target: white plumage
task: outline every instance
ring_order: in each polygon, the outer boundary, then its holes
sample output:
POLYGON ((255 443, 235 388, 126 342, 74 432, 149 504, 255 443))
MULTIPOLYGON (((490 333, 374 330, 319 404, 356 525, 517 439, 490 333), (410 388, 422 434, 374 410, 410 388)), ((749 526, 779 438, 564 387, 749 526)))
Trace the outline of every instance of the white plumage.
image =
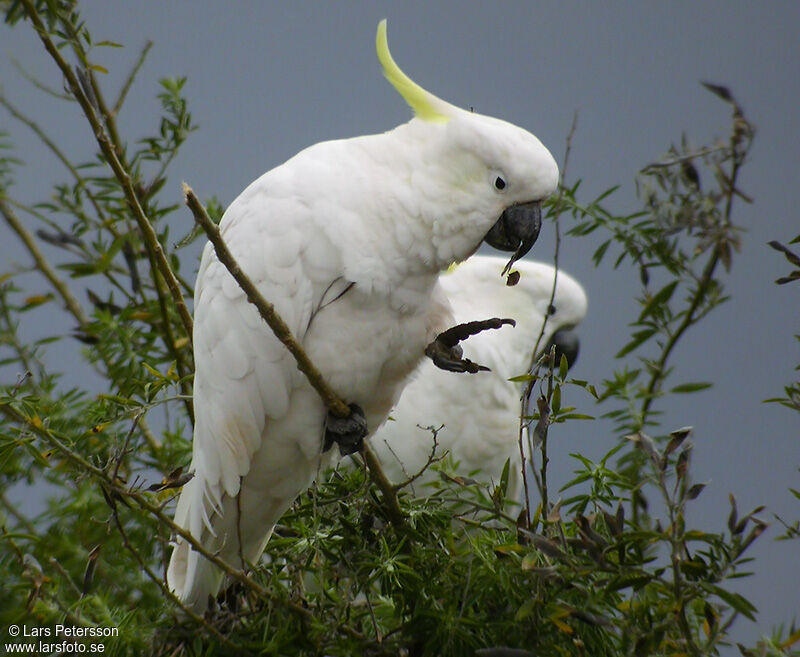
MULTIPOLYGON (((518 441, 521 394, 525 384, 509 382, 509 378, 527 373, 534 347, 548 309, 555 272, 552 266, 527 260, 515 264, 522 277, 514 287, 497 286, 497 272, 504 260, 495 256, 474 256, 440 278, 440 283, 452 306, 456 324, 485 316, 510 317, 517 321, 516 327, 508 326, 471 337, 464 348, 470 358, 491 368, 492 372, 481 372, 471 377, 454 375, 435 368, 431 362, 423 363, 405 388, 389 420, 377 432, 370 442, 389 478, 398 483, 420 471, 431 453, 434 437, 427 427, 442 428, 437 435, 437 454, 449 453, 463 476, 479 470, 478 480, 498 483, 506 460, 510 459, 508 497, 522 502, 521 457, 518 441)), ((563 271, 559 271, 553 305, 539 347, 541 353, 557 331, 576 327, 586 315, 587 299, 582 286, 563 271)), ((426 492, 423 486, 438 475, 429 468, 414 484, 417 494, 426 492)))
MULTIPOLYGON (((426 345, 454 322, 447 298, 437 282, 440 272, 472 255, 484 239, 520 255, 532 245, 531 216, 538 220, 538 202, 556 190, 559 170, 551 155, 535 136, 506 122, 461 110, 431 95, 406 77, 390 57, 383 22, 378 30, 378 53, 386 76, 414 110, 416 118, 386 133, 315 144, 254 181, 228 208, 220 224, 223 237, 237 262, 281 315, 330 385, 345 401, 362 406, 370 433, 378 429, 399 397, 407 377, 422 360, 426 345)), ((204 250, 196 282, 194 344, 195 349, 193 479, 183 488, 174 518, 210 551, 237 568, 258 560, 279 517, 329 462, 332 451, 322 452, 327 409, 209 246, 204 250)), ((221 573, 178 536, 167 573, 169 586, 188 607, 203 611, 222 583, 221 573)), ((497 287, 504 285, 498 268, 495 273, 497 287)))

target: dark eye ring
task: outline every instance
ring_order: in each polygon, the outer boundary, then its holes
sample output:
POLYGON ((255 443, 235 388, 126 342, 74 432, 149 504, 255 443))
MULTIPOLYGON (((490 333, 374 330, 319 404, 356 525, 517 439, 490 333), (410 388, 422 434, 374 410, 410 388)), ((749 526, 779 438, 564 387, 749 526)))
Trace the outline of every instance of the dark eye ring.
POLYGON ((505 189, 506 185, 506 181, 501 177, 497 176, 494 181, 494 185, 497 190, 501 190, 505 189))

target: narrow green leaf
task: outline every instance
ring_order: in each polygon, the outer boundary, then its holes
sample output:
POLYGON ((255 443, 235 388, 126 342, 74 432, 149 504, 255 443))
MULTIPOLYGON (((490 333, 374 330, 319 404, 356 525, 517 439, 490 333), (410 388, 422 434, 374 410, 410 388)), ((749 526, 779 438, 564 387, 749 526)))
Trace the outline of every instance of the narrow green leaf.
POLYGON ((621 358, 640 346, 657 332, 657 328, 650 328, 644 330, 638 331, 634 333, 631 340, 616 354, 615 358, 621 358))
POLYGON ((665 286, 648 300, 640 314, 638 321, 640 323, 647 317, 652 314, 660 307, 668 302, 676 289, 679 281, 675 280, 665 286))
POLYGON ((705 389, 712 387, 713 384, 709 382, 694 382, 679 385, 672 388, 669 392, 676 393, 689 393, 705 389))

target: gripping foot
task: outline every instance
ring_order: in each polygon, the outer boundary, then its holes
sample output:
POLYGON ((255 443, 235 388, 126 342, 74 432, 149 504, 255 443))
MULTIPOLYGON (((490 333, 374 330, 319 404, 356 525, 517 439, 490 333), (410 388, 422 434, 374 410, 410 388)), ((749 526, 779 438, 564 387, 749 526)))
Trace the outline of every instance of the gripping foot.
POLYGON ((340 455, 345 456, 359 451, 368 432, 367 423, 363 410, 356 404, 348 404, 351 411, 350 417, 340 418, 329 412, 326 419, 323 452, 327 452, 332 447, 334 443, 338 444, 340 455))

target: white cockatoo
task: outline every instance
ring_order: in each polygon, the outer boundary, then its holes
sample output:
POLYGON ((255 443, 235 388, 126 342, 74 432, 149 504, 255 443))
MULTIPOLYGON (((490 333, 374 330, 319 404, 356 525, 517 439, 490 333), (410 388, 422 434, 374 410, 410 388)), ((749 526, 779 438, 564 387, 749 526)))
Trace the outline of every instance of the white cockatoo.
MULTIPOLYGON (((467 475, 479 470, 478 481, 498 483, 506 461, 510 458, 508 498, 521 502, 523 498, 519 441, 519 421, 524 384, 507 380, 527 373, 545 317, 547 321, 539 346, 539 354, 555 345, 558 353, 563 353, 573 366, 579 345, 574 328, 585 318, 588 300, 582 286, 563 271, 558 270, 555 295, 549 309, 555 269, 549 265, 522 259, 514 265, 522 276, 516 286, 497 286, 497 270, 503 267, 503 260, 495 256, 476 255, 440 277, 440 284, 451 304, 456 322, 461 323, 483 315, 515 318, 516 326, 475 335, 468 341, 470 356, 492 370, 472 377, 455 377, 427 362, 423 363, 406 386, 389 420, 373 436, 369 444, 381 461, 385 473, 395 482, 404 481, 421 470, 432 454, 433 438, 431 427, 437 430, 437 456, 448 451, 460 474, 467 475)), ((439 475, 429 468, 414 483, 415 487, 423 485, 439 475)))
MULTIPOLYGON (((534 135, 510 123, 457 108, 422 89, 399 69, 389 52, 384 20, 378 27, 376 48, 385 76, 415 112, 412 120, 385 133, 315 144, 255 180, 230 204, 220 223, 222 235, 238 264, 276 309, 329 384, 354 410, 349 421, 334 419, 285 348, 274 335, 208 244, 203 252, 195 291, 193 479, 182 488, 174 519, 210 551, 238 569, 258 560, 279 517, 332 459, 331 443, 338 443, 340 453, 351 453, 386 420, 410 374, 425 357, 426 346, 455 322, 446 296, 438 282, 440 272, 472 255, 482 242, 513 253, 512 262, 526 253, 536 239, 541 222, 541 201, 557 190, 559 171, 551 154, 534 135)), ((201 612, 222 585, 222 573, 178 535, 167 572, 168 585, 186 606, 201 612)), ((464 369, 459 347, 429 350, 443 368, 464 369)), ((498 289, 504 285, 500 270, 494 272, 498 289)))

